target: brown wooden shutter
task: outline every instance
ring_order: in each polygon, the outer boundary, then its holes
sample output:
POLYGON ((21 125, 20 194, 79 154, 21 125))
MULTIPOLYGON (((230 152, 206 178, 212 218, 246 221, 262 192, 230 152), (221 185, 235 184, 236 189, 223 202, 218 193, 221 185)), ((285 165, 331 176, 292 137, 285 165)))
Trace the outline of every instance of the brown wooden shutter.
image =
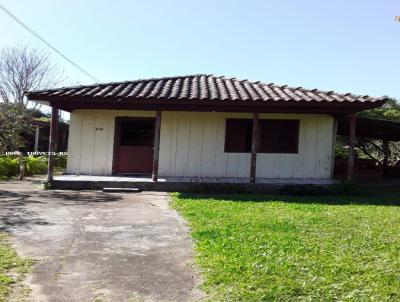
POLYGON ((248 119, 226 119, 225 143, 225 152, 233 152, 239 153, 250 152, 251 150, 252 125, 252 121, 248 119))

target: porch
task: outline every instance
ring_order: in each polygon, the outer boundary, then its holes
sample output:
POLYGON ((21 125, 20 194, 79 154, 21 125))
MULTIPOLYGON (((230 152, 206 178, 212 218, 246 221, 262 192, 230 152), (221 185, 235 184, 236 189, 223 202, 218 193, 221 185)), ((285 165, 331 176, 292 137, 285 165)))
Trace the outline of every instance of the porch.
POLYGON ((153 181, 151 175, 115 176, 70 175, 61 175, 59 176, 54 176, 51 185, 52 189, 89 190, 100 190, 106 187, 119 188, 137 188, 144 191, 164 191, 171 192, 196 190, 196 188, 211 189, 218 191, 218 189, 239 185, 242 190, 255 193, 272 193, 276 192, 285 185, 308 185, 325 186, 333 184, 337 181, 333 179, 301 179, 257 178, 255 184, 249 184, 248 178, 228 178, 206 177, 159 177, 157 181, 153 181))

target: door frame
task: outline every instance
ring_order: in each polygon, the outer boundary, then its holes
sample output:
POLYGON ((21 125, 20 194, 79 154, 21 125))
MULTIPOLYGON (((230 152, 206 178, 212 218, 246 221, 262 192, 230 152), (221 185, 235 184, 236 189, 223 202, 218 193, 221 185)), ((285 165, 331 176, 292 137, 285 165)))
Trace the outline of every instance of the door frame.
MULTIPOLYGON (((121 129, 121 125, 122 121, 129 120, 145 120, 149 121, 150 119, 153 123, 154 129, 155 132, 156 117, 143 117, 121 116, 117 116, 116 118, 115 116, 114 127, 114 141, 113 152, 112 171, 112 175, 116 175, 117 174, 116 169, 118 161, 118 149, 120 145, 121 129)), ((153 135, 153 145, 152 147, 154 151, 154 143, 155 135, 153 135)), ((139 174, 149 174, 147 173, 136 173, 139 174)))

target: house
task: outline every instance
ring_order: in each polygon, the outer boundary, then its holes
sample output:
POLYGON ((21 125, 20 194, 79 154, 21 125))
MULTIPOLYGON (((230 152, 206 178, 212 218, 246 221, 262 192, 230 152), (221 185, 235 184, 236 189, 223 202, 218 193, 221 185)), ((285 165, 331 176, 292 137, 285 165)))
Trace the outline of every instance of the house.
MULTIPOLYGON (((351 123, 349 132, 350 142, 348 177, 352 175, 356 112, 381 106, 386 99, 350 94, 341 94, 330 91, 310 90, 299 87, 295 88, 209 75, 194 75, 147 79, 131 81, 69 87, 27 92, 28 99, 52 106, 52 126, 57 123, 56 109, 71 111, 67 173, 77 175, 107 175, 152 174, 152 179, 173 177, 189 181, 206 180, 224 182, 234 181, 255 183, 270 179, 328 179, 332 178, 337 118, 348 115, 351 123)), ((48 177, 52 177, 51 164, 48 177)))
MULTIPOLYGON (((44 117, 39 118, 34 118, 32 121, 32 126, 35 130, 34 133, 23 134, 26 141, 25 150, 27 152, 36 152, 40 153, 48 151, 49 142, 50 126, 50 118, 44 117)), ((56 151, 64 152, 67 150, 68 130, 69 125, 64 121, 58 120, 58 132, 56 146, 56 151)))

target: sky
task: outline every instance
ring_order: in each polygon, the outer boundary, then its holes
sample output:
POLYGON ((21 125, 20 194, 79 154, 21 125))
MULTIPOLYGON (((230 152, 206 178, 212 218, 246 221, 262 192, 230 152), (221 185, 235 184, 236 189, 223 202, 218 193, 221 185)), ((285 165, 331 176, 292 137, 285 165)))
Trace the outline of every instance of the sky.
MULTIPOLYGON (((400 22, 395 22, 395 15, 400 16, 400 0, 345 0, 328 1, 306 0, 301 1, 287 0, 219 0, 205 0, 199 1, 185 0, 133 0, 129 1, 77 0, 0 0, 0 3, 66 55, 103 82, 123 81, 145 78, 204 73, 298 87, 313 88, 366 95, 400 97, 400 22)), ((50 50, 0 10, 0 47, 21 44, 50 50)), ((53 52, 51 58, 64 70, 67 79, 66 84, 90 84, 94 82, 53 52)))

